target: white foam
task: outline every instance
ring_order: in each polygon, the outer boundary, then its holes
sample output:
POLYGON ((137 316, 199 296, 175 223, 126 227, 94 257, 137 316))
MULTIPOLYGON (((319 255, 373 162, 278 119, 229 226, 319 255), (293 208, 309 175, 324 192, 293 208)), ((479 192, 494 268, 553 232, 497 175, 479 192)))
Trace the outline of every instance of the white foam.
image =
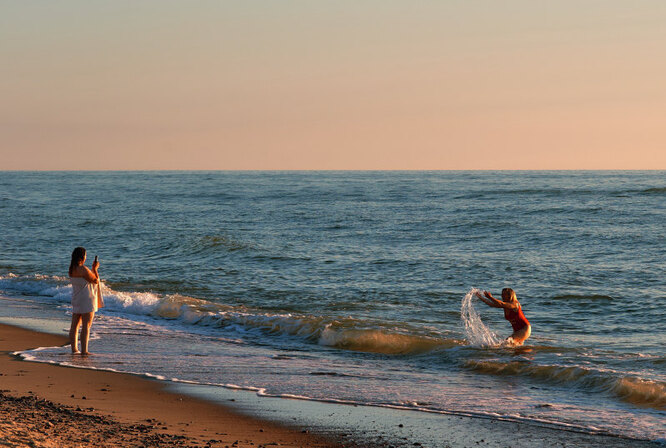
MULTIPOLYGON (((71 299, 71 286, 68 279, 60 276, 50 276, 38 274, 20 276, 11 273, 0 276, 0 289, 30 295, 50 297, 59 302, 69 303, 71 299)), ((114 291, 102 281, 102 290, 104 294, 105 304, 108 309, 127 312, 132 314, 147 315, 151 314, 163 298, 149 292, 124 292, 114 291)))

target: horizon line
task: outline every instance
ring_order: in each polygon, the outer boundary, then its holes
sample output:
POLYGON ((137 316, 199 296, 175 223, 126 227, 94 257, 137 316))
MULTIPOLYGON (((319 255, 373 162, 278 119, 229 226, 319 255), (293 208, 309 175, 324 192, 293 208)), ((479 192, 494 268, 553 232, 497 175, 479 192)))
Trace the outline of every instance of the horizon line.
POLYGON ((148 169, 6 169, 0 169, 0 172, 87 172, 91 173, 118 172, 616 172, 621 171, 625 172, 666 171, 666 168, 632 168, 628 169, 610 168, 568 168, 546 169, 541 168, 529 169, 494 169, 490 168, 478 169, 166 169, 150 168, 148 169))

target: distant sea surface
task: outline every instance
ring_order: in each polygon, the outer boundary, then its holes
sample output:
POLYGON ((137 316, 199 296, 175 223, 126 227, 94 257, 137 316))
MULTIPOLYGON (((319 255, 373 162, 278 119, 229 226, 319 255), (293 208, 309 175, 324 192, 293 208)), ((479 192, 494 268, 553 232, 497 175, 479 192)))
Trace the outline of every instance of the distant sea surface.
POLYGON ((96 355, 84 360, 70 356, 67 348, 48 348, 26 353, 27 359, 153 375, 168 380, 254 390, 263 395, 412 409, 423 412, 468 415, 525 422, 570 430, 653 440, 666 438, 666 171, 564 172, 470 172, 0 172, 0 305, 0 314, 59 315, 65 323, 71 308, 67 269, 73 247, 87 247, 89 267, 95 254, 100 256, 106 307, 97 314, 90 348, 96 355), (513 287, 532 326, 532 336, 521 349, 501 345, 512 329, 500 310, 488 307, 470 294, 473 288, 488 289, 498 298, 503 287, 513 287))

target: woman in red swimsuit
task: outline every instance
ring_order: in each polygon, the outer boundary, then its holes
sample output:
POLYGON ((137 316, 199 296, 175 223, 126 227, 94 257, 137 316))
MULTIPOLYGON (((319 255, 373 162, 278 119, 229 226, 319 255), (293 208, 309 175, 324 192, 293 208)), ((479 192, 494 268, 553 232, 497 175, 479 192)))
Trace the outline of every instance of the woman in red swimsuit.
POLYGON ((523 345, 524 341, 528 339, 531 334, 531 325, 522 312, 522 308, 513 289, 509 288, 504 288, 501 295, 503 300, 502 301, 495 299, 487 290, 482 294, 477 291, 476 296, 491 307, 499 308, 503 308, 505 317, 511 323, 513 330, 513 334, 506 340, 510 345, 519 346, 523 345))

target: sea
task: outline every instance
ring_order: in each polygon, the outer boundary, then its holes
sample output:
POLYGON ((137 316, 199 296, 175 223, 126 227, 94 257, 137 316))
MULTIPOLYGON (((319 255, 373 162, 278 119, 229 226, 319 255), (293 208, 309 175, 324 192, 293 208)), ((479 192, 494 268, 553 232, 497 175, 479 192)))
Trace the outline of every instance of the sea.
POLYGON ((270 399, 345 404, 358 407, 395 409, 432 420, 438 415, 471 417, 663 443, 666 438, 666 171, 294 171, 4 172, 0 173, 0 321, 65 334, 69 328, 71 288, 66 274, 74 246, 87 248, 87 266, 98 255, 105 303, 92 324, 91 357, 71 356, 68 347, 45 347, 21 353, 26 360, 147 375, 169 383, 203 387, 203 391, 245 390, 267 403, 270 399), (522 348, 505 344, 512 331, 501 310, 487 306, 472 293, 488 289, 498 298, 503 287, 514 288, 533 332, 522 348))

